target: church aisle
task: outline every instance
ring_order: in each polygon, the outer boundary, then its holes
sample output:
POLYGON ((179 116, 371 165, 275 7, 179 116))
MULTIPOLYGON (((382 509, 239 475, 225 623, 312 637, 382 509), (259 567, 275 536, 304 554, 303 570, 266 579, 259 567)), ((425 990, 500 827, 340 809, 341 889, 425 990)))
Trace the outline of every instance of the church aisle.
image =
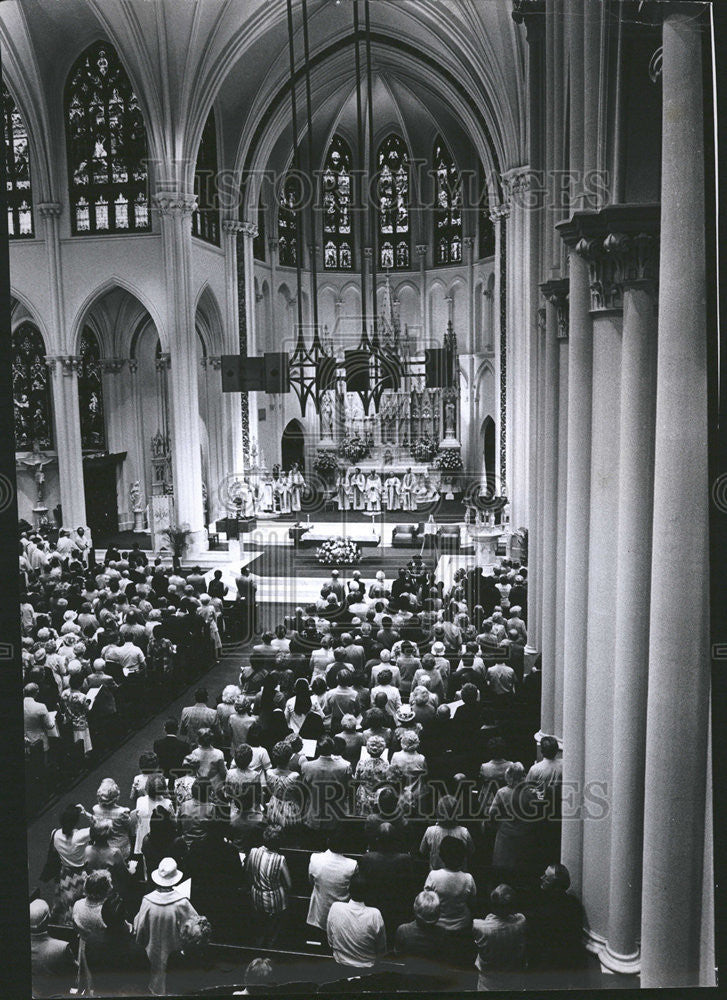
MULTIPOLYGON (((240 668, 250 644, 236 643, 225 647, 222 660, 201 676, 177 698, 69 790, 53 803, 27 827, 28 883, 32 892, 36 886, 46 858, 51 834, 56 829, 61 812, 69 804, 82 803, 88 810, 96 802, 96 789, 104 777, 113 777, 121 789, 120 805, 129 805, 128 795, 133 777, 137 774, 139 755, 145 750, 151 749, 154 741, 163 735, 163 722, 169 718, 179 719, 183 707, 192 703, 194 692, 200 686, 207 687, 211 707, 217 694, 226 684, 238 682, 240 668)), ((45 891, 40 894, 46 899, 45 891)))

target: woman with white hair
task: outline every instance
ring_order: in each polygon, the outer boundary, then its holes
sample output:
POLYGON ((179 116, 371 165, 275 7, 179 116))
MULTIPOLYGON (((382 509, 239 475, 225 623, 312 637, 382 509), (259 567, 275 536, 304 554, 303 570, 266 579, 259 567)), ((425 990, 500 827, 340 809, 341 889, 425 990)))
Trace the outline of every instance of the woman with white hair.
POLYGON ((120 789, 113 779, 107 778, 102 780, 97 791, 97 804, 93 805, 92 814, 95 821, 110 820, 112 828, 112 832, 109 838, 109 846, 117 848, 126 862, 131 854, 130 831, 130 814, 129 809, 119 805, 120 789))
POLYGON ((238 685, 228 684, 223 689, 221 694, 220 701, 216 708, 217 716, 216 725, 221 737, 221 745, 226 748, 231 747, 232 741, 232 736, 230 726, 230 719, 236 713, 235 705, 236 701, 241 697, 241 690, 238 685))
POLYGON ((222 644, 217 621, 217 615, 214 607, 212 603, 212 597, 206 593, 199 594, 199 606, 197 609, 197 615, 202 618, 207 626, 210 639, 213 645, 215 658, 218 663, 221 658, 222 654, 222 644))
POLYGON ((356 764, 355 779, 356 791, 355 808, 358 816, 367 816, 373 812, 376 804, 378 791, 385 780, 388 767, 388 763, 384 753, 386 749, 386 743, 383 737, 376 735, 370 735, 365 744, 367 755, 356 764))
POLYGON ((403 773, 405 781, 404 792, 404 799, 413 806, 417 806, 424 791, 424 782, 428 770, 426 758, 419 751, 420 742, 418 733, 412 730, 403 730, 399 738, 401 749, 393 754, 391 758, 391 765, 398 766, 403 773))

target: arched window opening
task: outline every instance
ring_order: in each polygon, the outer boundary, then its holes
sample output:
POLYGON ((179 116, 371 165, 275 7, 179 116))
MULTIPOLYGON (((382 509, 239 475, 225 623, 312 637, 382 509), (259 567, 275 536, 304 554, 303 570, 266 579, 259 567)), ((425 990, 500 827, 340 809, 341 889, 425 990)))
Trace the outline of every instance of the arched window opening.
POLYGON ((103 397, 103 383, 101 357, 98 341, 93 331, 86 327, 82 333, 80 347, 81 366, 78 379, 78 388, 82 449, 87 450, 105 450, 106 444, 103 397))
POLYGON ((300 200, 299 181, 294 177, 289 175, 285 180, 280 195, 278 218, 279 262, 281 266, 295 267, 297 263, 298 245, 298 220, 296 209, 300 200))
POLYGON ((65 99, 66 127, 72 230, 75 235, 113 232, 148 231, 150 227, 147 163, 148 157, 145 125, 136 95, 113 47, 106 42, 98 42, 87 49, 74 64, 67 81, 65 99))
POLYGON ((220 230, 217 191, 217 142, 214 110, 211 109, 203 130, 198 151, 195 172, 194 191, 197 202, 197 208, 192 217, 192 233, 204 241, 220 246, 220 230))
POLYGON ((460 174, 442 137, 438 136, 435 141, 433 149, 433 160, 435 179, 434 233, 436 252, 436 264, 440 266, 460 263, 462 259, 462 188, 460 174))
POLYGON ((41 449, 53 447, 50 377, 45 358, 45 346, 38 330, 32 323, 24 322, 18 326, 12 335, 12 371, 14 406, 15 446, 18 451, 31 450, 36 445, 41 449))
POLYGON ((353 240, 351 206, 351 180, 352 158, 349 147, 340 136, 335 135, 331 142, 325 162, 323 177, 323 212, 324 268, 332 270, 351 270, 353 266, 353 240))
POLYGON ((381 269, 408 269, 410 264, 409 174, 410 168, 410 157, 404 141, 397 135, 391 134, 380 145, 377 156, 378 180, 379 265, 381 269))
POLYGON ((2 83, 3 116, 6 159, 6 193, 8 220, 8 236, 12 239, 33 237, 34 233, 28 139, 26 127, 18 109, 7 87, 2 83))

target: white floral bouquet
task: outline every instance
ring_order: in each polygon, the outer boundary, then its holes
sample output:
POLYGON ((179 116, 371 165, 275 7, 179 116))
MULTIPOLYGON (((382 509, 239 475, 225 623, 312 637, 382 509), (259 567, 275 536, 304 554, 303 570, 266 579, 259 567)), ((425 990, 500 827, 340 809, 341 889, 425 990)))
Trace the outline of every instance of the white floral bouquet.
POLYGON ((455 473, 461 471, 463 466, 461 455, 459 449, 455 448, 444 448, 438 455, 435 461, 435 467, 445 473, 455 473))
POLYGON ((316 560, 323 565, 354 565, 360 562, 362 553, 359 545, 350 539, 340 536, 326 540, 316 551, 316 560))

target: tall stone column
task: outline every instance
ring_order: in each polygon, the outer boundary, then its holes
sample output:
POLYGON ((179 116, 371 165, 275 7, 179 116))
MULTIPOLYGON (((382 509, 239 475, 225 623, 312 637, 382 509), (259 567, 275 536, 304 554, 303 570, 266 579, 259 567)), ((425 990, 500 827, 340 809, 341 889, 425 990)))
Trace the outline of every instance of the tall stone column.
POLYGON ((505 203, 493 208, 490 215, 495 235, 495 256, 494 311, 495 321, 493 333, 495 352, 495 370, 497 390, 496 427, 496 477, 495 488, 496 494, 506 494, 507 486, 506 478, 507 474, 507 358, 506 299, 507 293, 506 262, 508 254, 507 241, 505 234, 505 221, 509 213, 509 206, 505 203))
POLYGON ((560 350, 558 339, 559 320, 563 323, 563 313, 566 307, 567 282, 558 280, 544 283, 541 287, 546 299, 545 368, 545 396, 544 419, 542 430, 544 452, 543 491, 543 520, 542 524, 543 546, 541 578, 542 582, 542 609, 541 632, 542 667, 541 732, 550 735, 554 734, 555 708, 555 673, 556 667, 555 646, 556 599, 557 511, 558 455, 559 361, 560 350))
POLYGON ((131 423, 129 409, 130 400, 124 384, 124 358, 113 358, 102 359, 103 381, 103 395, 105 416, 106 444, 108 451, 112 453, 127 452, 127 457, 124 462, 119 462, 116 467, 117 489, 117 510, 121 522, 129 523, 133 522, 133 516, 129 516, 129 498, 126 491, 124 471, 127 462, 132 465, 134 444, 129 441, 129 427, 131 423))
POLYGON ((641 985, 650 988, 699 986, 700 953, 710 945, 701 939, 705 828, 705 799, 710 681, 709 634, 709 564, 707 370, 704 156, 704 112, 702 86, 703 17, 691 4, 665 5, 663 27, 662 89, 663 93, 661 225, 659 288, 654 500, 644 818, 643 884, 641 930, 641 985), (676 774, 672 765, 674 748, 683 748, 676 774))
POLYGON ((417 244, 414 248, 419 259, 420 281, 421 309, 421 318, 423 335, 425 345, 429 346, 431 336, 428 298, 426 264, 426 260, 428 248, 427 244, 417 244))
POLYGON ((78 389, 78 377, 81 367, 81 358, 74 356, 51 356, 46 360, 51 372, 53 388, 53 402, 63 526, 72 530, 78 527, 87 525, 86 514, 78 389))
POLYGON ((593 380, 591 422, 591 470, 588 569, 587 679, 585 714, 586 748, 584 768, 584 786, 589 796, 583 818, 583 872, 582 897, 585 902, 591 947, 597 951, 601 950, 608 932, 608 897, 611 815, 608 803, 612 769, 615 644, 614 544, 618 537, 619 439, 619 411, 613 400, 620 399, 621 359, 621 291, 616 281, 615 264, 599 221, 597 233, 579 243, 577 250, 585 256, 589 266, 593 331, 593 380))
POLYGON ((147 504, 151 504, 151 474, 145 463, 145 457, 147 443, 144 439, 144 427, 142 413, 143 403, 139 372, 139 363, 137 358, 130 358, 127 363, 128 369, 128 381, 130 396, 131 427, 133 428, 134 443, 131 456, 131 476, 140 482, 143 488, 147 504))
MULTIPOLYGON (((254 258, 253 243, 258 234, 257 225, 251 222, 243 222, 241 234, 244 251, 245 292, 245 311, 247 335, 247 348, 248 356, 258 356, 261 352, 256 329, 256 308, 254 274, 254 258)), ((256 441, 259 445, 258 411, 260 392, 249 392, 248 397, 248 407, 249 439, 251 444, 256 441)), ((289 350, 287 338, 282 338, 280 344, 280 350, 289 350)))
MULTIPOLYGON (((224 325, 224 353, 235 355, 240 353, 239 331, 237 265, 237 240, 243 224, 237 220, 225 220, 222 225, 223 236, 222 240, 225 257, 225 285, 226 291, 224 325)), ((243 444, 240 393, 224 393, 223 398, 223 407, 225 434, 225 474, 234 477, 240 475, 245 467, 243 444)), ((220 497, 221 505, 226 506, 226 490, 225 495, 220 497)))
POLYGON ((586 261, 572 250, 578 239, 578 229, 570 224, 563 235, 571 248, 569 256, 569 321, 567 425, 568 459, 566 475, 566 495, 567 517, 565 529, 563 676, 563 777, 564 789, 561 858, 569 870, 575 892, 581 891, 583 857, 582 818, 585 748, 585 699, 587 676, 586 640, 587 632, 588 594, 587 588, 590 505, 592 356, 592 324, 590 314, 590 291, 586 261))
POLYGON ((613 252, 617 254, 623 298, 622 376, 621 380, 618 507, 619 528, 615 562, 616 580, 613 741, 614 751, 611 796, 612 817, 608 941, 601 960, 616 972, 634 972, 638 970, 640 926, 643 819, 643 782, 645 753, 649 639, 649 579, 643 568, 651 564, 652 501, 654 480, 656 345, 657 331, 655 285, 658 262, 658 242, 644 218, 644 230, 631 235, 613 234, 613 252))
POLYGON ((536 519, 532 530, 529 544, 530 550, 529 556, 530 560, 528 576, 528 643, 531 648, 542 650, 542 608, 543 586, 541 573, 543 554, 543 536, 545 445, 543 430, 545 418, 546 376, 545 358, 546 330, 546 311, 545 306, 538 308, 536 315, 537 341, 537 422, 536 445, 537 473, 533 480, 536 485, 536 519))
POLYGON ((556 528, 555 574, 555 613, 554 710, 552 734, 562 741, 563 735, 564 642, 565 546, 567 511, 568 415, 568 365, 569 357, 568 334, 568 306, 566 301, 558 310, 558 379, 557 457, 556 528))
POLYGON ((197 348, 194 305, 191 286, 191 217, 196 204, 194 197, 175 191, 161 191, 154 196, 153 203, 160 217, 165 273, 167 281, 166 323, 173 359, 170 369, 170 406, 171 410, 175 521, 178 526, 187 525, 191 531, 188 555, 207 549, 203 512, 201 454, 200 444, 197 348))

